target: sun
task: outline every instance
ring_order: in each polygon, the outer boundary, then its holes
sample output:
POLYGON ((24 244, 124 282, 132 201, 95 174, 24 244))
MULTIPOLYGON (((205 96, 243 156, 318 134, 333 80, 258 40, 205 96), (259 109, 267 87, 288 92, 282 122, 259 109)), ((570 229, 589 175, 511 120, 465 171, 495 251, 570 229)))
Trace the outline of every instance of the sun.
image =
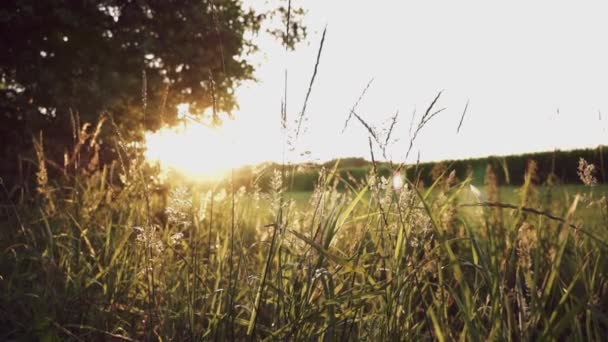
POLYGON ((259 148, 254 145, 256 140, 250 128, 236 121, 228 120, 220 127, 212 127, 193 120, 189 114, 187 105, 179 105, 178 110, 179 114, 184 120, 180 125, 170 128, 164 128, 154 132, 148 132, 145 136, 145 143, 146 149, 144 154, 147 160, 152 163, 158 163, 163 173, 173 171, 192 179, 199 180, 219 180, 227 176, 233 168, 260 163, 266 161, 259 148))
POLYGON ((228 169, 241 165, 238 161, 227 152, 229 144, 219 130, 199 125, 188 124, 184 126, 172 128, 164 128, 156 132, 147 134, 145 156, 148 161, 158 163, 163 171, 176 171, 192 178, 222 178, 228 169))

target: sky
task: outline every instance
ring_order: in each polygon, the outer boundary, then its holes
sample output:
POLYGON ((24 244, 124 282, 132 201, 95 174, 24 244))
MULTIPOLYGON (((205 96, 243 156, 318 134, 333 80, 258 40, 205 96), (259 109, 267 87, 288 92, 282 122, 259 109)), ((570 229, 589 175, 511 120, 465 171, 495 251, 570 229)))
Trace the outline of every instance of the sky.
POLYGON ((439 91, 444 91, 435 107, 445 109, 424 127, 416 139, 408 162, 440 160, 597 146, 608 142, 608 50, 606 42, 608 4, 602 1, 513 1, 505 2, 475 1, 446 1, 294 0, 294 4, 308 8, 305 20, 309 33, 307 41, 289 53, 275 40, 262 34, 256 38, 261 52, 249 58, 256 67, 257 83, 245 83, 236 92, 240 107, 234 114, 235 120, 226 122, 225 131, 232 145, 231 150, 251 162, 283 159, 286 136, 282 132, 280 122, 280 105, 284 90, 284 73, 287 69, 287 110, 290 127, 300 113, 315 63, 323 28, 328 27, 315 82, 308 103, 304 133, 295 141, 296 151, 285 154, 288 161, 324 161, 340 157, 370 157, 367 131, 358 121, 351 120, 346 130, 342 131, 350 110, 372 77, 373 83, 355 111, 369 123, 378 128, 387 126, 390 117, 400 111, 392 136, 397 139, 388 149, 388 159, 403 161, 411 138, 409 130, 413 112, 416 125, 424 111, 439 91), (467 101, 469 105, 459 134, 457 128, 467 101))

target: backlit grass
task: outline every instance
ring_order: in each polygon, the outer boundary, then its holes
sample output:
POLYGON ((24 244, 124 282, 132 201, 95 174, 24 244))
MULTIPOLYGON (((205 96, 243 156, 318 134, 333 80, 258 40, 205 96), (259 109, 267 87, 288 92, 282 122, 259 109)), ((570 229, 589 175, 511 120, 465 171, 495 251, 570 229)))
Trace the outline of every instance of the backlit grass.
MULTIPOLYGON (((156 191, 154 180, 143 176, 137 163, 126 169, 106 167, 90 176, 71 176, 56 184, 41 180, 35 202, 21 201, 3 209, 6 218, 0 231, 0 298, 2 338, 162 340, 217 340, 249 338, 267 340, 418 340, 422 339, 511 340, 561 339, 601 340, 608 330, 608 244, 606 187, 558 186, 549 190, 528 182, 521 188, 501 187, 499 202, 515 204, 515 208, 499 208, 483 205, 485 199, 473 196, 468 179, 458 181, 444 174, 425 188, 409 182, 403 189, 393 189, 390 181, 370 173, 366 181, 341 192, 331 170, 321 174, 313 193, 287 193, 289 174, 274 173, 269 193, 230 187, 202 191, 186 187, 173 187, 165 194, 156 191)), ((479 189, 483 197, 491 197, 486 188, 479 189)))

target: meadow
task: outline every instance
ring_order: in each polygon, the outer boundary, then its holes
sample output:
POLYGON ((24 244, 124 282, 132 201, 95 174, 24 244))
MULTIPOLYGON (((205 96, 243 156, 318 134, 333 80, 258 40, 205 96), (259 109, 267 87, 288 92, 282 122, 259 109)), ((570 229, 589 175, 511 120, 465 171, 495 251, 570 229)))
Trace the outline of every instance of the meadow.
MULTIPOLYGON (((264 47, 251 40, 262 30, 281 41, 286 53, 307 36, 300 17, 306 12, 289 1, 273 10, 245 11, 240 1, 204 2, 84 2, 78 6, 55 2, 15 1, 0 9, 0 24, 8 34, 0 35, 8 57, 0 59, 0 121, 0 195, 0 341, 311 341, 604 341, 608 335, 608 202, 605 163, 608 151, 592 149, 425 164, 393 164, 386 154, 400 112, 376 128, 357 114, 357 106, 371 85, 371 79, 348 114, 343 130, 351 123, 365 127, 371 162, 352 157, 347 168, 340 168, 340 159, 320 165, 293 165, 285 161, 285 151, 300 153, 297 137, 307 131, 306 109, 316 78, 327 29, 323 29, 301 111, 288 113, 288 71, 284 69, 280 122, 284 162, 265 169, 254 167, 243 173, 234 170, 247 156, 197 132, 184 151, 164 139, 157 145, 209 169, 232 168, 221 181, 202 184, 163 174, 159 165, 145 158, 147 133, 193 124, 216 136, 224 114, 237 109, 236 87, 253 78, 256 67, 243 58, 264 47), (262 28, 264 19, 278 19, 279 27, 262 28)), ((425 125, 446 108, 436 109, 441 90, 422 114, 412 114, 407 151, 398 151, 411 161, 414 142, 425 125)), ((247 127, 235 137, 252 144, 267 127, 247 127)), ((456 130, 460 131, 469 104, 468 99, 456 130)), ((537 127, 539 136, 551 128, 537 127)), ((516 125, 532 125, 512 119, 516 125)))
MULTIPOLYGON (((247 190, 228 181, 204 191, 194 186, 170 186, 159 192, 161 181, 147 171, 145 160, 135 159, 129 164, 114 163, 92 173, 72 172, 52 180, 40 151, 35 196, 23 196, 2 207, 3 219, 0 234, 0 339, 31 338, 42 340, 327 340, 602 340, 608 332, 608 205, 605 185, 539 185, 533 164, 527 170, 522 187, 500 186, 488 171, 484 186, 471 186, 471 178, 459 179, 447 169, 426 186, 405 178, 398 182, 371 172, 355 185, 338 177, 337 166, 321 170, 313 192, 289 192, 292 169, 274 170, 267 191, 262 191, 253 176, 247 190)), ((11 192, 2 184, 6 196, 11 192)))

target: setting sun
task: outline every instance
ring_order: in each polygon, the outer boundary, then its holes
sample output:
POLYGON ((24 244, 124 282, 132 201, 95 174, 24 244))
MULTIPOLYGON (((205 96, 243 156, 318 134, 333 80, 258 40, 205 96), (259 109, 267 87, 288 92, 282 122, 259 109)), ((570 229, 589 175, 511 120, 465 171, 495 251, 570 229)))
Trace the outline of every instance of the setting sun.
POLYGON ((187 105, 179 105, 178 109, 184 122, 176 127, 170 128, 164 128, 155 132, 148 132, 145 137, 146 143, 145 157, 150 162, 159 164, 163 172, 174 171, 193 179, 202 179, 206 180, 223 178, 232 168, 264 162, 264 157, 254 145, 256 140, 244 122, 236 120, 226 120, 220 127, 214 127, 194 120, 188 109, 187 105))

